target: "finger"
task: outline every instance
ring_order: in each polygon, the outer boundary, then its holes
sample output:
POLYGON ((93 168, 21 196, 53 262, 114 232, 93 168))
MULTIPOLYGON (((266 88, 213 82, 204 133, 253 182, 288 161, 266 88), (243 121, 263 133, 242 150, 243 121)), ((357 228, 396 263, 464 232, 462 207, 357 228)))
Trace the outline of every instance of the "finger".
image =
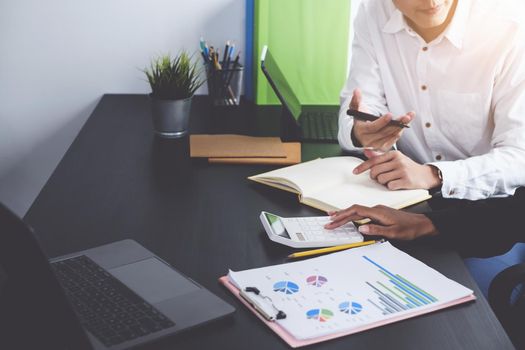
POLYGON ((409 124, 415 117, 416 116, 415 112, 408 112, 407 114, 398 119, 401 123, 405 124, 409 124))
POLYGON ((383 236, 384 237, 388 238, 392 238, 392 231, 390 227, 389 226, 385 226, 373 224, 365 224, 367 225, 362 225, 358 228, 359 232, 365 235, 383 236))
POLYGON ((391 138, 384 141, 380 148, 381 149, 385 151, 390 149, 394 146, 393 145, 397 143, 397 142, 401 137, 401 133, 396 135, 395 135, 391 138))
POLYGON ((403 130, 398 127, 397 126, 393 132, 375 140, 370 143, 370 145, 374 147, 377 150, 384 153, 390 149, 391 149, 392 145, 400 138, 403 132, 403 130))
POLYGON ((384 213, 384 209, 380 208, 372 208, 360 205, 354 205, 349 208, 343 211, 338 215, 334 217, 334 221, 337 222, 343 220, 351 221, 360 220, 364 218, 372 218, 375 220, 380 221, 384 219, 385 217, 384 213))
POLYGON ((332 222, 326 225, 336 222, 344 221, 354 216, 358 210, 357 205, 355 205, 343 210, 335 213, 335 214, 330 217, 331 221, 332 222))
POLYGON ((378 149, 382 144, 385 141, 396 136, 400 136, 403 132, 403 128, 396 126, 389 125, 378 132, 369 132, 364 130, 362 133, 364 138, 367 140, 365 146, 372 147, 378 149))
POLYGON ((365 161, 355 168, 354 167, 353 173, 357 175, 362 173, 379 164, 390 161, 395 156, 394 152, 388 152, 381 155, 377 156, 365 161))
POLYGON ((371 122, 367 122, 364 126, 364 132, 369 133, 376 133, 380 131, 384 128, 389 126, 389 122, 391 121, 393 117, 391 113, 388 113, 371 122))
POLYGON ((343 218, 341 218, 335 221, 333 221, 325 225, 324 228, 329 230, 337 228, 346 224, 349 222, 362 220, 366 218, 367 217, 360 216, 356 214, 343 218))
POLYGON ((352 221, 357 221, 366 218, 355 214, 353 215, 346 216, 344 217, 340 217, 333 221, 325 225, 324 226, 325 229, 334 229, 352 221))
POLYGON ((400 171, 396 169, 396 170, 388 172, 383 173, 377 176, 377 177, 376 181, 381 184, 387 186, 390 190, 389 184, 392 182, 402 179, 403 175, 404 174, 400 171))
POLYGON ((378 151, 375 149, 371 147, 369 148, 365 148, 364 151, 364 155, 369 159, 373 158, 380 155, 384 154, 384 152, 378 151))
POLYGON ((393 180, 387 183, 386 185, 389 190, 393 190, 410 189, 410 185, 409 187, 406 182, 403 178, 398 178, 400 179, 393 180))
POLYGON ((350 108, 352 109, 359 110, 359 108, 361 104, 362 98, 362 94, 359 88, 355 88, 357 89, 354 89, 352 98, 350 104, 350 108))
POLYGON ((370 177, 375 180, 377 180, 379 176, 393 171, 397 170, 395 162, 389 161, 390 162, 385 162, 372 167, 370 170, 370 177))
POLYGON ((338 227, 350 221, 359 220, 363 218, 359 213, 361 211, 368 208, 358 205, 354 205, 346 209, 335 213, 331 218, 331 222, 325 225, 324 228, 330 229, 338 227))
POLYGON ((373 167, 375 159, 381 157, 379 156, 378 156, 365 161, 358 166, 353 169, 353 174, 358 175, 368 170, 373 167))

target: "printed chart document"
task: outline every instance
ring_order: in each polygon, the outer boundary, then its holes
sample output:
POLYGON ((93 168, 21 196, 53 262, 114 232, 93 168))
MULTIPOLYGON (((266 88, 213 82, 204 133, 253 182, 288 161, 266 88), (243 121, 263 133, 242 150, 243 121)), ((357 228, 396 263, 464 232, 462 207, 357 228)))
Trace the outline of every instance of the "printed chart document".
POLYGON ((352 174, 353 169, 364 161, 355 157, 331 157, 329 158, 322 158, 249 177, 250 180, 298 194, 300 202, 318 209, 325 211, 342 210, 354 204, 369 206, 384 205, 398 209, 406 207, 431 198, 427 190, 401 190, 393 191, 371 179, 368 171, 359 175, 352 174))
MULTIPOLYGON (((227 277, 221 280, 232 292, 243 290, 247 287, 256 287, 260 292, 260 303, 273 304, 277 310, 281 310, 286 314, 286 318, 266 323, 293 347, 306 345, 365 330, 419 315, 475 299, 473 291, 446 277, 423 263, 385 242, 344 251, 312 259, 296 262, 237 272, 230 271, 227 277)), ((271 311, 271 304, 265 308, 271 311)))

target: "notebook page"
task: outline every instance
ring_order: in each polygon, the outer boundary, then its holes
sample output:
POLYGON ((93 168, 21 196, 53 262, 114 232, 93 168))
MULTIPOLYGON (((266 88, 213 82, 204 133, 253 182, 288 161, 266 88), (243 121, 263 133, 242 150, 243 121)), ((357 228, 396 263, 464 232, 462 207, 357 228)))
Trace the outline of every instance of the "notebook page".
POLYGON ((309 197, 338 209, 344 209, 354 204, 358 204, 368 206, 373 206, 381 204, 396 208, 404 207, 408 203, 414 203, 414 201, 420 201, 428 196, 428 191, 424 190, 390 190, 386 187, 370 179, 369 171, 358 175, 351 173, 345 173, 345 178, 342 183, 337 184, 309 194, 309 197))
POLYGON ((296 339, 303 340, 336 333, 368 325, 381 325, 384 321, 406 315, 416 315, 425 311, 472 295, 471 290, 447 278, 438 272, 394 247, 388 242, 353 249, 302 261, 237 272, 230 271, 228 276, 231 282, 241 289, 250 286, 257 287, 264 296, 270 297, 275 306, 286 313, 287 318, 275 321, 296 339))
POLYGON ((355 167, 363 161, 354 157, 331 157, 329 158, 319 159, 279 169, 254 176, 253 178, 263 178, 267 179, 276 178, 281 178, 286 179, 297 185, 300 189, 303 196, 308 197, 313 193, 319 192, 328 187, 336 187, 340 184, 342 184, 355 167))

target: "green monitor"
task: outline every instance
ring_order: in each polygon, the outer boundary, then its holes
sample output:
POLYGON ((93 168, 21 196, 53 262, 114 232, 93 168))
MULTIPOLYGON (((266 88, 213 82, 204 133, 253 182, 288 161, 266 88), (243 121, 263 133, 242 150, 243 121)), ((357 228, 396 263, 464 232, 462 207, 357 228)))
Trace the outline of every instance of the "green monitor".
POLYGON ((268 81, 276 95, 284 107, 289 111, 297 123, 302 111, 301 105, 296 95, 288 82, 268 48, 269 47, 264 45, 261 56, 261 68, 268 81))

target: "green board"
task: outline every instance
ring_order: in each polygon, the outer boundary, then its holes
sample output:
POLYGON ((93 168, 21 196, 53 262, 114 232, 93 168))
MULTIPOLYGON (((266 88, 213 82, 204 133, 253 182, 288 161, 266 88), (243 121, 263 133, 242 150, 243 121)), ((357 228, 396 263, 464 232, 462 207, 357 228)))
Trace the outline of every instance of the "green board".
POLYGON ((259 105, 268 105, 279 104, 278 100, 260 69, 260 57, 263 45, 267 45, 302 104, 339 105, 339 95, 346 79, 348 62, 348 53, 350 21, 350 0, 255 0, 254 17, 254 73, 253 80, 255 87, 255 102, 259 105))

